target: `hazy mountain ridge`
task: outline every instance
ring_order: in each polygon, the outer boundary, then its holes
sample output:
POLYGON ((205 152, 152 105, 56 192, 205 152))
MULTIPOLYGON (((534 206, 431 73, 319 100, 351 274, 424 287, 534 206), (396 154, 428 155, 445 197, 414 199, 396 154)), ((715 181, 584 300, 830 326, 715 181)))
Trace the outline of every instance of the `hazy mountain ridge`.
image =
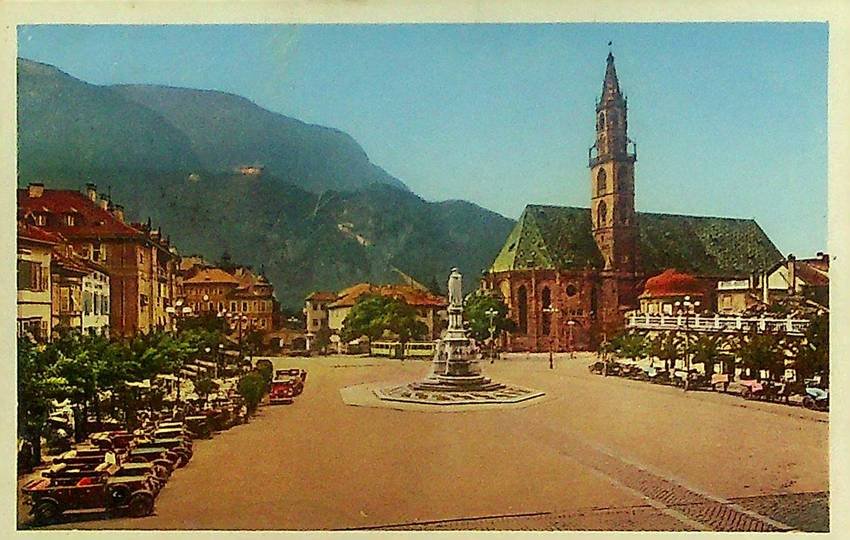
POLYGON ((85 83, 49 66, 19 59, 19 186, 40 179, 50 187, 77 189, 90 180, 127 207, 129 217, 141 221, 151 217, 184 254, 198 253, 214 261, 226 250, 236 260, 265 270, 283 304, 297 308, 312 289, 336 290, 358 281, 398 281, 398 269, 424 284, 443 283, 450 268, 457 265, 467 275, 466 288, 474 288, 480 271, 491 263, 514 221, 465 201, 426 202, 371 162, 355 140, 338 130, 311 125, 261 109, 244 98, 219 92, 144 86, 102 87, 85 83), (263 165, 266 171, 259 177, 233 173, 237 165, 263 165))

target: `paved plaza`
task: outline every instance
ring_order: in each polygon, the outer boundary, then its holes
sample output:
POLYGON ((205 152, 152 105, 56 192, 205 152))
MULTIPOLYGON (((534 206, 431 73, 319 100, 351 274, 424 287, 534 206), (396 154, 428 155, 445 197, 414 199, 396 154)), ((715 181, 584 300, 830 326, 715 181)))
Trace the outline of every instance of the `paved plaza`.
POLYGON ((252 422, 196 443, 194 458, 187 467, 176 472, 158 498, 153 517, 65 523, 61 528, 225 529, 310 529, 701 530, 826 530, 828 526, 828 414, 776 404, 752 402, 708 392, 697 392, 590 374, 586 366, 595 358, 581 353, 573 359, 559 355, 552 371, 545 355, 514 357, 483 366, 487 375, 502 382, 543 390, 547 398, 527 407, 444 413, 344 405, 340 389, 373 382, 405 383, 425 376, 430 363, 341 356, 309 359, 275 358, 276 367, 304 367, 309 373, 305 390, 292 406, 264 407, 252 422))

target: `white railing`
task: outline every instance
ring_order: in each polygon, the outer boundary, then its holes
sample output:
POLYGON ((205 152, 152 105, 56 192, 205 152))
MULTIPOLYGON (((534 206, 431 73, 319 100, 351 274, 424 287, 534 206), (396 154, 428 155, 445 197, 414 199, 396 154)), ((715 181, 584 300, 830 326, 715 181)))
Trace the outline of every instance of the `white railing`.
POLYGON ((803 335, 809 325, 809 319, 751 317, 743 317, 712 315, 665 315, 635 314, 627 317, 627 328, 654 330, 679 330, 713 332, 734 332, 783 333, 793 335, 803 335))

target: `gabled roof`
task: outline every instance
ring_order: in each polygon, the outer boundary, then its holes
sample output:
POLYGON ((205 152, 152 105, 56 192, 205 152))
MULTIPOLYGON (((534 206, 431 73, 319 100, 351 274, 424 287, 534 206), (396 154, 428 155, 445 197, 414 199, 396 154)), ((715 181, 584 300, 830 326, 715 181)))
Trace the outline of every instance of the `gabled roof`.
MULTIPOLYGON (((667 268, 675 268, 700 276, 746 276, 755 271, 763 270, 782 259, 782 255, 754 220, 650 213, 637 213, 639 270, 646 275, 655 275, 667 268)), ((587 268, 602 269, 602 258, 592 234, 590 209, 584 208, 528 205, 494 261, 490 271, 497 272, 534 268, 545 269, 581 270, 587 268)))
POLYGON ((79 224, 72 226, 51 224, 49 228, 52 232, 57 232, 70 239, 77 238, 146 238, 143 233, 118 219, 110 212, 99 207, 83 194, 73 190, 66 190, 44 189, 42 195, 38 197, 30 197, 28 189, 17 189, 18 210, 21 217, 31 214, 45 213, 60 216, 68 214, 73 214, 79 218, 79 224))
POLYGON ((207 269, 202 269, 192 277, 183 281, 184 284, 202 284, 209 283, 238 285, 240 281, 232 275, 218 268, 205 268, 207 269))
POLYGON ((333 292, 321 291, 315 291, 306 297, 306 300, 323 301, 334 301, 337 297, 337 293, 333 292))
POLYGON ((44 244, 47 245, 56 245, 61 243, 65 240, 60 235, 52 233, 34 225, 29 224, 18 221, 17 228, 17 233, 18 241, 26 241, 44 244))

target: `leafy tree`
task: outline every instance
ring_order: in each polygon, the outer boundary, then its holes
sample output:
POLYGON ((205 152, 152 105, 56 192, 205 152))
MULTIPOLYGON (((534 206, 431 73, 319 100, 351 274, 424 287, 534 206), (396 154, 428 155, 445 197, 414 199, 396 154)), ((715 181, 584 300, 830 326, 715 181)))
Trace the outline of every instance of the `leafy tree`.
POLYGON ((315 334, 313 341, 311 345, 314 349, 323 350, 327 347, 330 343, 331 330, 326 326, 322 326, 315 334))
POLYGON ((265 392, 266 383, 262 375, 258 372, 254 371, 243 376, 239 381, 237 385, 237 390, 244 401, 249 413, 253 413, 257 408, 262 399, 265 392))
POLYGON ((223 317, 219 317, 213 314, 207 314, 195 317, 185 317, 178 320, 177 325, 178 332, 182 333, 187 331, 200 329, 210 333, 223 335, 229 332, 229 328, 227 320, 223 317))
POLYGON ((829 316, 825 312, 811 317, 809 326, 806 331, 804 338, 796 349, 796 355, 794 366, 797 371, 800 380, 812 377, 813 375, 822 374, 827 381, 829 377, 829 316))
POLYGON ((636 332, 631 332, 618 335, 612 341, 612 345, 619 355, 629 358, 635 361, 639 358, 644 356, 648 353, 650 349, 645 336, 636 332))
POLYGON ((771 377, 776 379, 780 378, 784 367, 785 350, 782 338, 774 334, 752 332, 738 336, 737 341, 737 351, 743 366, 756 374, 756 378, 760 378, 760 372, 764 370, 768 371, 771 377))
POLYGON ((417 319, 417 312, 402 299, 375 295, 363 295, 352 308, 344 320, 341 338, 347 342, 364 335, 373 341, 381 338, 386 334, 392 334, 403 342, 422 338, 427 332, 427 326, 417 319))
POLYGON ((468 324, 470 335, 478 341, 484 341, 490 337, 490 317, 485 313, 491 309, 497 312, 492 321, 495 328, 494 336, 498 336, 502 332, 511 332, 515 330, 516 326, 513 320, 507 317, 508 308, 500 298, 486 293, 481 290, 467 298, 464 308, 464 318, 468 324))
POLYGON ((680 356, 682 348, 682 342, 677 332, 673 331, 667 331, 665 332, 660 332, 650 341, 650 353, 665 363, 665 370, 671 370, 676 360, 680 356))
POLYGON ((18 414, 17 418, 18 436, 29 443, 32 450, 32 463, 23 463, 25 470, 41 462, 41 439, 44 428, 50 413, 52 400, 58 398, 65 392, 66 380, 58 376, 49 355, 45 353, 46 346, 35 344, 25 338, 18 339, 17 368, 18 382, 17 386, 18 414))
POLYGON ((693 363, 701 363, 704 365, 705 373, 709 375, 714 372, 714 366, 717 362, 722 352, 724 341, 723 335, 719 333, 709 334, 703 333, 698 336, 697 339, 690 343, 689 349, 693 363))

